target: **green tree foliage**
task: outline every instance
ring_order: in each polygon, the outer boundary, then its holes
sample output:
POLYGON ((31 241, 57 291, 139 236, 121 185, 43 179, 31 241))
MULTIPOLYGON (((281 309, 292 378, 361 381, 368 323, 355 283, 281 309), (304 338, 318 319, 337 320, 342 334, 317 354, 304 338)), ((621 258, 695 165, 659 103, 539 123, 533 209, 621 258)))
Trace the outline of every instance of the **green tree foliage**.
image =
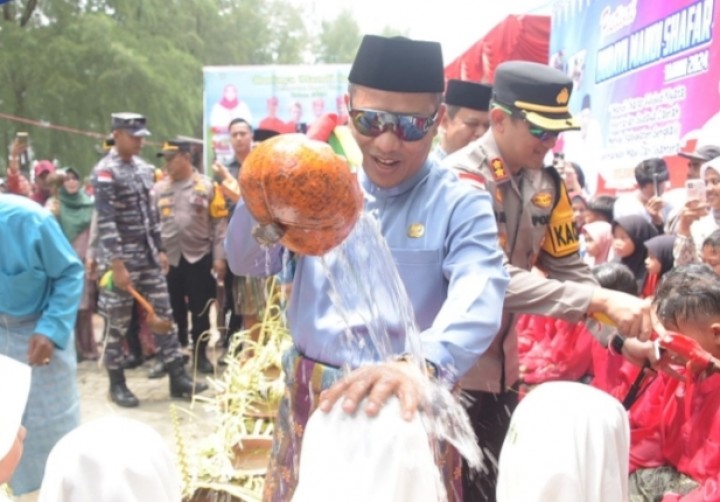
MULTIPOLYGON (((146 114, 155 143, 176 135, 202 135, 202 67, 207 65, 301 63, 307 60, 309 36, 300 11, 285 0, 166 0, 159 2, 139 0, 16 0, 3 6, 0 13, 0 112, 103 135, 109 131, 110 114, 115 111, 134 111, 146 114)), ((58 159, 61 165, 72 165, 87 174, 98 159, 95 149, 100 139, 38 126, 0 120, 0 141, 6 149, 17 130, 29 131, 36 158, 58 159)), ((144 153, 148 159, 156 147, 149 145, 144 153)))
POLYGON ((336 63, 351 63, 354 58, 360 43, 362 36, 360 29, 352 13, 348 10, 343 10, 334 20, 321 22, 321 30, 316 49, 316 61, 319 63, 325 63, 329 64, 336 63))

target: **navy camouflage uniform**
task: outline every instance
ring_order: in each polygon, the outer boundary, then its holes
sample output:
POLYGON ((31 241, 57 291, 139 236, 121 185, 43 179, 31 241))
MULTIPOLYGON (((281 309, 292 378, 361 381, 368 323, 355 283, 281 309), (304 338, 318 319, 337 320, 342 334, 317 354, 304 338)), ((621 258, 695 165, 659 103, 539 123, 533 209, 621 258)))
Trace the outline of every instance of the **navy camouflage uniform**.
MULTIPOLYGON (((165 319, 173 319, 166 281, 158 260, 158 253, 163 251, 160 233, 160 220, 153 200, 154 168, 135 155, 130 162, 124 162, 114 149, 94 167, 92 178, 95 191, 98 222, 99 244, 103 261, 100 265, 100 270, 109 270, 113 259, 123 259, 135 289, 151 303, 158 317, 165 319)), ((131 320, 133 297, 127 292, 113 286, 112 290, 101 288, 99 306, 108 323, 106 347, 104 357, 105 367, 110 370, 122 368, 123 356, 122 342, 131 320)), ((166 333, 154 333, 159 361, 166 365, 182 356, 175 326, 166 333)))

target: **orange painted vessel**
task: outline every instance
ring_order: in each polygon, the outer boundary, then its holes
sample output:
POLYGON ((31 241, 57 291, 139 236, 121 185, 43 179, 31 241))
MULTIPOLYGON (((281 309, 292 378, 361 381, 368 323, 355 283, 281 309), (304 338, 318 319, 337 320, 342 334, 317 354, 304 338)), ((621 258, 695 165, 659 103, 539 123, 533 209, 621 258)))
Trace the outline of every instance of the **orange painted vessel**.
POLYGON ((279 242, 296 253, 306 255, 322 255, 342 242, 351 231, 358 219, 363 205, 363 198, 356 176, 344 158, 336 154, 327 143, 310 139, 301 134, 283 134, 262 142, 250 153, 243 163, 240 175, 241 194, 249 211, 259 224, 252 233, 263 245, 279 242))

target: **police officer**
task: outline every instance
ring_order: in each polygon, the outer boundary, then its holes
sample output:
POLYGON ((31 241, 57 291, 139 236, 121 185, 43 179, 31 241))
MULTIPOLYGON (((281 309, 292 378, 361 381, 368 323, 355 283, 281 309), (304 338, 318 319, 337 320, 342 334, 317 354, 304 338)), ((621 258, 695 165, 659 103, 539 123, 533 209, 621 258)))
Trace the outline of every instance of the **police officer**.
POLYGON ((462 148, 472 141, 482 136, 489 129, 489 104, 491 96, 492 87, 484 84, 460 80, 452 79, 448 81, 444 99, 446 106, 446 113, 441 121, 440 128, 442 136, 439 144, 434 151, 434 155, 440 160, 462 148))
MULTIPOLYGON (((95 167, 92 174, 96 197, 96 205, 101 264, 101 269, 113 270, 113 288, 101 288, 100 309, 108 320, 107 339, 104 360, 110 379, 110 398, 117 404, 124 407, 136 407, 140 402, 127 387, 124 375, 122 341, 130 322, 133 299, 126 289, 132 285, 152 303, 157 315, 162 319, 170 320, 172 316, 165 278, 169 265, 161 239, 158 214, 152 200, 153 168, 137 156, 143 145, 143 138, 149 134, 144 116, 132 113, 112 114, 112 128, 115 147, 95 167)), ((208 387, 203 383, 194 384, 185 370, 176 331, 173 325, 166 333, 154 332, 158 355, 170 376, 170 392, 173 397, 188 397, 195 391, 200 392, 208 387)))
POLYGON ((206 354, 210 325, 208 305, 215 295, 216 284, 213 273, 219 282, 224 280, 226 265, 223 241, 226 233, 228 212, 223 197, 216 191, 212 181, 207 177, 195 171, 192 163, 193 145, 188 141, 175 140, 166 142, 157 156, 164 157, 166 177, 155 186, 155 193, 160 216, 162 241, 170 264, 167 280, 171 303, 181 346, 188 346, 188 309, 192 317, 192 340, 196 356, 195 365, 200 373, 213 373, 213 367, 206 354))
MULTIPOLYGON (((506 254, 506 267, 512 278, 505 297, 502 325, 491 346, 463 379, 461 385, 473 401, 468 410, 482 449, 496 460, 509 424, 510 414, 517 403, 518 363, 517 344, 513 315, 523 313, 543 314, 575 322, 590 314, 603 314, 615 322, 622 333, 647 339, 651 331, 649 303, 629 295, 600 288, 578 254, 579 243, 567 190, 558 173, 551 167, 544 167, 544 158, 554 146, 560 132, 580 128, 568 109, 573 82, 558 70, 536 63, 514 61, 503 63, 497 68, 490 111, 490 131, 445 160, 445 165, 458 171, 460 177, 488 192, 492 196, 500 243, 506 254), (544 275, 529 272, 536 266, 544 275)), ((463 477, 464 498, 468 501, 495 501, 496 470, 489 465, 489 471, 473 478, 464 468, 463 477)))

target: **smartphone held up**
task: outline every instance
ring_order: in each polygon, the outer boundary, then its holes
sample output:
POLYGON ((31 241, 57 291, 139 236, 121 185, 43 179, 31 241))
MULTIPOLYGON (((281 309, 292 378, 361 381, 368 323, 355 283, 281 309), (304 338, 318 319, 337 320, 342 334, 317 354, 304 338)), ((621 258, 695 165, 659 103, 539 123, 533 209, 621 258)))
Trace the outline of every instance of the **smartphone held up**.
POLYGON ((699 179, 694 179, 690 180, 687 180, 686 183, 687 201, 696 200, 702 203, 706 203, 706 189, 704 181, 699 179))

